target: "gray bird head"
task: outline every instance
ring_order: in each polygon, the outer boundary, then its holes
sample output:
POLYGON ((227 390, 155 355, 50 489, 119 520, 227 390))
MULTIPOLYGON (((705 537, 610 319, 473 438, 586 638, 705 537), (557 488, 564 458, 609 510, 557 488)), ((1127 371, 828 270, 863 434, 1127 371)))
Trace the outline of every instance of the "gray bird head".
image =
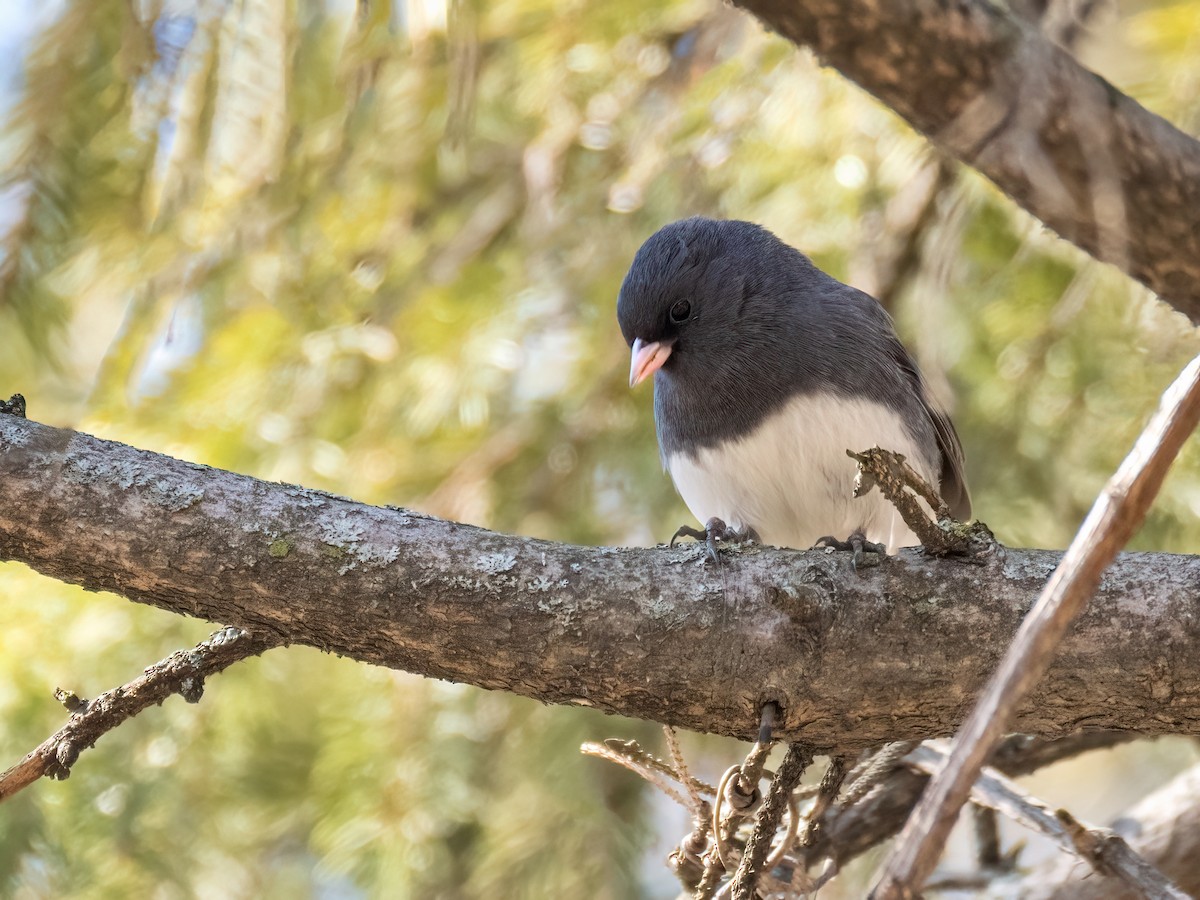
MULTIPOLYGON (((795 282, 825 277, 804 256, 758 225, 740 221, 720 221, 697 217, 666 225, 641 246, 621 287, 617 307, 618 321, 627 343, 632 349, 630 379, 631 387, 660 370, 681 381, 700 383, 746 371, 744 364, 766 345, 787 300, 802 297, 795 282), (786 275, 787 284, 776 284, 786 275)), ((770 356, 757 356, 756 366, 771 365, 770 356)))

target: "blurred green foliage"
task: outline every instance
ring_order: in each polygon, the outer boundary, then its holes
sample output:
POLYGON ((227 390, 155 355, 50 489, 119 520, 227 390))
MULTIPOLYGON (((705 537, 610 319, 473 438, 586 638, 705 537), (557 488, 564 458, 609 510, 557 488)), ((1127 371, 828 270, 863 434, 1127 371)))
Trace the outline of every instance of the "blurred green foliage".
MULTIPOLYGON (((697 212, 761 221, 838 276, 879 288, 895 210, 931 160, 926 143, 858 90, 739 13, 708 2, 558 4, 535 0, 368 3, 99 1, 66 5, 28 48, 25 83, 3 131, 7 203, 18 211, 0 256, 0 393, 25 392, 32 416, 191 460, 532 535, 586 543, 653 543, 687 518, 657 462, 649 394, 626 389, 627 354, 614 322, 615 291, 638 244, 662 223, 697 212)), ((0 895, 20 897, 626 897, 670 895, 670 880, 646 854, 653 841, 646 798, 631 776, 576 753, 579 742, 616 732, 653 741, 650 727, 372 669, 299 648, 273 652, 214 679, 199 707, 173 700, 108 735, 64 784, 40 783, 0 809, 0 895)), ((921 265, 894 284, 898 325, 956 414, 979 516, 1010 544, 1063 547, 1173 375, 1200 346, 1190 325, 1118 274, 1056 240, 970 171, 955 172, 919 240, 921 265)), ((63 721, 50 693, 59 685, 93 697, 212 627, 73 589, 0 565, 0 767, 28 751, 63 721)), ((1089 44, 1091 64, 1175 122, 1195 124, 1200 66, 1194 1, 1137 5, 1089 44)), ((1200 533, 1200 454, 1188 447, 1136 546, 1194 552, 1200 533)), ((680 814, 660 840, 675 841, 687 829, 680 814)))

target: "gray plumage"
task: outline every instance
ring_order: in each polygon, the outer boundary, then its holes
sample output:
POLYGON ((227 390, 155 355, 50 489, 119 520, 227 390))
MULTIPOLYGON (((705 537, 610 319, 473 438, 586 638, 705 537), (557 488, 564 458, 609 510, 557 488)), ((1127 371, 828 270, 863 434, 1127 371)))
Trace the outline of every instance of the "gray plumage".
POLYGON ((861 527, 868 538, 897 546, 916 541, 877 501, 849 499, 855 466, 844 451, 876 445, 906 453, 917 470, 936 483, 955 517, 969 519, 970 507, 960 444, 951 421, 932 399, 918 369, 895 334, 889 315, 873 298, 823 273, 805 256, 760 226, 745 222, 691 218, 664 227, 641 246, 621 287, 617 312, 624 338, 636 351, 651 345, 663 348, 653 359, 655 416, 660 450, 677 487, 700 522, 717 515, 736 527, 753 527, 766 541, 794 546, 829 533, 842 537, 861 527), (868 438, 873 442, 860 446, 838 444, 868 438), (778 497, 780 491, 808 495, 778 497))

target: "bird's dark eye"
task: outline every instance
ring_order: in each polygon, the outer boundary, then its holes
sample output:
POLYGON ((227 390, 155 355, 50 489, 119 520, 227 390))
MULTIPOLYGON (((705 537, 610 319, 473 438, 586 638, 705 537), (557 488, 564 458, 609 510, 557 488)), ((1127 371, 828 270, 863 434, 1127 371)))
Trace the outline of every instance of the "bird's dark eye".
POLYGON ((685 321, 690 315, 691 309, 689 301, 685 300, 680 300, 671 307, 669 312, 670 318, 673 322, 678 323, 685 321))

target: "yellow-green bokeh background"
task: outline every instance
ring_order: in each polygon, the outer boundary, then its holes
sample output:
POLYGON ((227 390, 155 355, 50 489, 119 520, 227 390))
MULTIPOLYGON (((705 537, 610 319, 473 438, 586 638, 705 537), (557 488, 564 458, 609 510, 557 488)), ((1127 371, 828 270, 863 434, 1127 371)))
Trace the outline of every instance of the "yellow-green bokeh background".
MULTIPOLYGON (((648 392, 626 388, 627 352, 614 323, 615 291, 638 244, 663 223, 696 212, 760 221, 841 278, 878 289, 913 195, 935 162, 926 143, 871 98, 741 14, 705 0, 660 3, 431 0, 387 3, 97 1, 60 4, 16 49, 25 67, 0 134, 5 184, 0 270, 0 394, 25 393, 31 417, 195 461, 526 534, 585 543, 652 543, 687 518, 658 464, 648 392)), ((213 679, 198 707, 175 698, 104 738, 65 783, 40 783, 0 809, 0 897, 665 897, 672 887, 657 857, 686 831, 686 818, 653 803, 630 774, 577 754, 579 743, 615 735, 657 741, 651 726, 413 678, 298 648, 273 652, 213 679)), ((1057 240, 970 170, 955 170, 918 242, 920 264, 897 281, 892 306, 899 328, 959 423, 978 515, 1012 545, 1063 547, 1173 375, 1200 347, 1188 323, 1116 272, 1057 240)), ((210 625, 66 587, 11 563, 0 565, 0 768, 14 762, 64 721, 50 694, 57 685, 90 697, 212 631, 210 625)), ((1105 13, 1079 51, 1087 62, 1153 109, 1192 131, 1200 115, 1200 3, 1136 2, 1105 13)), ((1159 741, 1075 771, 1083 813, 1105 816, 1192 759, 1190 745, 1159 741)), ((1135 546, 1193 553, 1200 542, 1200 454, 1187 448, 1135 546)), ((710 778, 739 752, 733 743, 690 741, 710 778)))

